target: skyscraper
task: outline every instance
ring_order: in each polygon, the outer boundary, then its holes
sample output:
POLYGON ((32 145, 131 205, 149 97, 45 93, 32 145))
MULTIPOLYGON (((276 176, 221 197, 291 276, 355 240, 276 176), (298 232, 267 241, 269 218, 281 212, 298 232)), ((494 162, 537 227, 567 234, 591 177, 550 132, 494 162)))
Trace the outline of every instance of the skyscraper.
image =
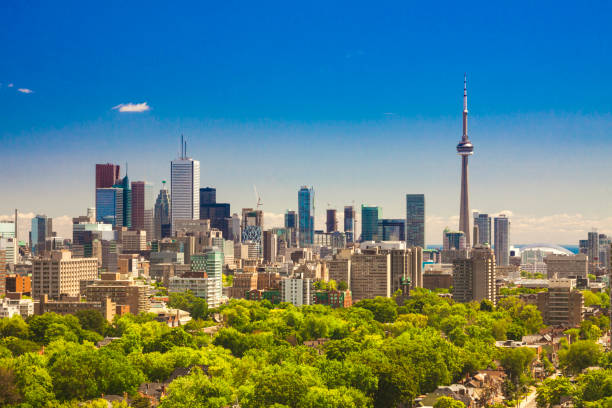
POLYGON ((424 194, 406 194, 406 231, 405 236, 407 247, 417 247, 425 248, 425 199, 424 194))
POLYGON ((355 218, 355 211, 353 206, 344 206, 344 230, 346 237, 347 244, 354 242, 355 218))
POLYGON ((127 173, 123 179, 119 179, 113 187, 114 188, 119 188, 123 190, 122 198, 123 200, 123 215, 122 226, 130 228, 132 225, 132 193, 130 184, 129 179, 127 173))
POLYGON ((106 164, 96 164, 96 188, 109 188, 113 186, 119 180, 120 174, 120 166, 114 164, 108 163, 106 164))
POLYGON ((374 206, 362 205, 361 210, 361 219, 362 227, 361 232, 361 241, 378 241, 378 223, 379 219, 382 219, 382 210, 379 206, 374 206))
POLYGON ((510 223, 508 218, 503 214, 494 218, 494 235, 495 233, 494 245, 495 257, 497 266, 509 266, 509 229, 510 223))
POLYGON ((209 219, 210 221, 211 228, 215 228, 221 231, 224 238, 228 239, 231 225, 231 218, 230 203, 216 203, 216 189, 211 187, 207 187, 205 188, 200 188, 200 220, 209 219))
POLYGON ((171 235, 171 220, 170 215, 171 211, 170 202, 170 197, 166 188, 166 183, 165 179, 162 183, 162 187, 157 198, 154 209, 154 213, 155 239, 160 239, 171 235))
POLYGON ((203 188, 200 188, 200 205, 205 204, 215 204, 216 202, 216 189, 211 187, 207 187, 203 188))
POLYGON ((132 198, 131 202, 132 210, 132 227, 138 230, 147 230, 147 234, 148 240, 153 237, 152 231, 146 229, 149 228, 153 225, 152 219, 154 206, 153 185, 150 183, 143 181, 135 181, 131 183, 131 190, 132 198))
POLYGON ((124 190, 121 188, 98 188, 96 191, 96 222, 101 222, 113 225, 115 227, 123 227, 124 217, 124 196, 123 198, 124 190))
POLYGON ((47 215, 38 215, 32 219, 30 238, 30 246, 33 252, 37 254, 40 251, 44 250, 45 246, 46 239, 53 236, 52 227, 52 219, 45 216, 47 215))
POLYGON ((473 154, 474 147, 468 138, 467 123, 468 114, 467 103, 467 80, 465 75, 464 77, 463 117, 463 131, 462 138, 457 147, 457 151, 461 158, 462 163, 461 178, 460 218, 459 225, 459 230, 464 232, 466 241, 466 246, 470 248, 470 228, 469 205, 468 176, 468 157, 473 154))
POLYGON ((594 274, 598 271, 599 267, 599 257, 600 253, 599 242, 599 235, 596 229, 588 233, 588 238, 587 242, 588 244, 587 248, 588 264, 588 273, 594 274))
POLYGON ((171 214, 172 234, 174 236, 176 220, 186 219, 193 220, 199 219, 199 200, 200 196, 199 192, 200 178, 200 162, 187 156, 186 149, 186 143, 181 137, 181 156, 171 162, 171 192, 170 196, 171 202, 171 214))
POLYGON ((491 217, 487 214, 482 214, 478 212, 473 212, 474 220, 474 224, 478 226, 478 236, 473 237, 474 241, 474 245, 481 245, 486 243, 487 244, 492 245, 491 232, 491 217))
POLYGON ((405 219, 379 219, 378 222, 377 241, 405 241, 406 221, 405 219))
POLYGON ((301 248, 311 246, 314 242, 314 189, 306 186, 302 186, 298 193, 298 202, 299 244, 301 248))
POLYGON ((285 222, 284 224, 285 228, 297 228, 297 214, 295 211, 291 210, 287 210, 284 218, 285 222))
POLYGON ((326 232, 329 233, 334 232, 338 230, 337 213, 336 209, 327 209, 326 214, 326 232))

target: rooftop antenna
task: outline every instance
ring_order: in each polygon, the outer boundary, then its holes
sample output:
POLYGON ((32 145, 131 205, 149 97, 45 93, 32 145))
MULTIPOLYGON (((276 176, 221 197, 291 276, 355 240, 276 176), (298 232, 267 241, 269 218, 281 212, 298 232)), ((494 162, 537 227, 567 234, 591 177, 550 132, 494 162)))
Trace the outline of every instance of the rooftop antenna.
POLYGON ((181 134, 181 142, 180 153, 180 157, 178 158, 182 159, 183 157, 184 140, 183 134, 181 134))

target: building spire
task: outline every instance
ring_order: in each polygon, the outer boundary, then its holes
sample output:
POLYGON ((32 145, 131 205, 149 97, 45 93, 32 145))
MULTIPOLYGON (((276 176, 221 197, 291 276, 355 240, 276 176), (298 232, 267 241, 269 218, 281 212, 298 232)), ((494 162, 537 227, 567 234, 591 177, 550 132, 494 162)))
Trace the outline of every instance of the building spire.
POLYGON ((464 86, 463 107, 463 126, 462 141, 465 141, 464 142, 468 140, 467 123, 467 117, 468 113, 467 104, 467 75, 468 74, 464 73, 464 86))

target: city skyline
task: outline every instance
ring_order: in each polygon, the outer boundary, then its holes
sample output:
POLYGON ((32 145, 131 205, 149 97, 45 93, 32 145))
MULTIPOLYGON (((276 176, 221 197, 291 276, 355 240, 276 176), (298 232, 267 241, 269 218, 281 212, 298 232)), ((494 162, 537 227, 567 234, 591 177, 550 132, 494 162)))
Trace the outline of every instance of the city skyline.
POLYGON ((168 163, 177 156, 177 139, 182 132, 188 138, 190 155, 203 163, 200 185, 216 187, 221 201, 232 203, 232 213, 256 205, 251 192, 254 183, 261 193, 268 226, 281 226, 285 209, 298 210, 294 192, 302 184, 312 185, 316 191, 315 228, 323 230, 327 205, 338 210, 340 226, 343 206, 369 204, 382 207, 384 218, 403 218, 405 194, 425 193, 427 244, 438 244, 443 227, 457 228, 458 166, 453 145, 461 134, 460 77, 466 70, 470 76, 470 129, 479 151, 470 163, 470 206, 493 216, 503 211, 511 213, 513 243, 546 242, 572 244, 593 228, 612 232, 612 220, 607 209, 612 192, 605 177, 612 148, 607 139, 612 130, 609 72, 612 66, 609 48, 610 29, 603 16, 609 15, 610 5, 554 11, 554 19, 545 5, 525 5, 528 22, 537 28, 522 30, 511 13, 492 12, 490 4, 452 5, 438 17, 446 24, 428 36, 413 36, 428 31, 432 21, 426 8, 397 4, 381 10, 387 24, 376 21, 378 11, 334 6, 322 17, 315 8, 305 9, 289 23, 278 17, 287 12, 246 7, 230 20, 225 18, 233 12, 221 5, 212 10, 168 14, 182 21, 180 29, 160 37, 151 23, 139 18, 136 5, 106 19, 130 28, 120 34, 107 31, 108 24, 90 21, 88 7, 75 7, 69 20, 61 8, 42 4, 27 11, 17 4, 1 32, 11 37, 6 63, 0 70, 0 108, 6 114, 0 134, 2 169, 9 175, 4 184, 12 199, 0 202, 0 215, 11 217, 15 207, 24 213, 42 213, 60 221, 83 213, 93 205, 94 163, 130 163, 130 179, 149 181, 158 192, 162 180, 169 180, 168 163), (81 32, 68 48, 63 45, 68 32, 48 29, 51 20, 81 32), (142 33, 148 40, 137 53, 123 38, 142 33), (232 32, 240 24, 253 33, 253 43, 232 32), (447 38, 451 34, 480 47, 459 47, 447 38), (251 25, 259 15, 271 22, 265 27, 251 25), (592 22, 588 26, 571 24, 576 18, 592 22), (569 51, 581 55, 580 61, 566 58, 569 51), (366 34, 355 30, 366 23, 371 29, 366 34))

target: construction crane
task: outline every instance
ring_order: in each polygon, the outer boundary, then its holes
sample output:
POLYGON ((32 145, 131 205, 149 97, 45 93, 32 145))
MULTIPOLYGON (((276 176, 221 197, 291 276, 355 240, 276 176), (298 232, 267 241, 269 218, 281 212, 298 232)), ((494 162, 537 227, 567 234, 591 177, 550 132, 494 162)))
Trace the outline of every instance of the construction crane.
POLYGON ((256 200, 256 208, 258 211, 263 204, 261 200, 261 198, 258 193, 255 185, 253 185, 254 189, 254 192, 256 200))

